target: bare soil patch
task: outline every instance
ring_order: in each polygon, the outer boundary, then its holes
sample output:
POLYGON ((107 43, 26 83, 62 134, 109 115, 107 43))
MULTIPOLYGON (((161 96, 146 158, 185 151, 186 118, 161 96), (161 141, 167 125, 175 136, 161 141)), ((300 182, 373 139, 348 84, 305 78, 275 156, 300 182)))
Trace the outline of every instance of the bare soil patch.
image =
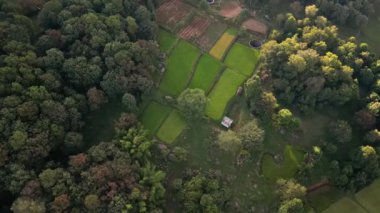
POLYGON ((248 30, 252 32, 259 33, 265 35, 267 34, 268 28, 265 24, 255 19, 248 19, 241 25, 244 27, 248 30))
POLYGON ((221 10, 219 11, 219 15, 220 15, 226 18, 234 18, 240 15, 240 14, 243 9, 237 2, 233 1, 231 2, 227 2, 221 6, 221 10))
POLYGON ((196 44, 203 50, 207 52, 211 49, 216 42, 224 32, 227 28, 227 25, 223 24, 225 23, 217 22, 212 22, 205 31, 202 35, 195 40, 196 44))
POLYGON ((195 16, 192 20, 189 25, 186 26, 178 32, 178 36, 182 38, 182 39, 189 40, 191 39, 200 37, 211 23, 212 22, 208 19, 204 17, 199 16, 195 16))
POLYGON ((177 24, 186 18, 193 11, 193 7, 189 5, 184 3, 180 0, 168 0, 168 1, 164 3, 157 9, 156 14, 156 19, 159 25, 164 26, 168 28, 173 30, 177 24))

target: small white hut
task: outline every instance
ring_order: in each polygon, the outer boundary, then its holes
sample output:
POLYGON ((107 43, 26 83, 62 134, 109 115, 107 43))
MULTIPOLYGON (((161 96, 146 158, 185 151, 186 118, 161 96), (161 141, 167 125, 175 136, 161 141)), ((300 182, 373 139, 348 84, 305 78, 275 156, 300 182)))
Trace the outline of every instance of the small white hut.
POLYGON ((225 118, 223 118, 221 123, 224 127, 229 128, 230 128, 233 122, 234 121, 230 118, 226 116, 223 117, 225 118))

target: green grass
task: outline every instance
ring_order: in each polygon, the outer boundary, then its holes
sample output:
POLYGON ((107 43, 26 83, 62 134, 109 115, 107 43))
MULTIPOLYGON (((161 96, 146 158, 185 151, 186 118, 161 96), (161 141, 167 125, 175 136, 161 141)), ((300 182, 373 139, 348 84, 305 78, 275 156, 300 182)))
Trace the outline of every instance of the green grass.
MULTIPOLYGON (((330 206, 327 210, 323 211, 323 213, 366 213, 366 211, 351 199, 347 197, 344 197, 337 202, 330 206)), ((377 210, 376 212, 378 212, 377 210)))
POLYGON ((246 77, 230 69, 226 69, 220 78, 218 82, 210 93, 208 102, 206 108, 206 115, 215 120, 220 120, 230 99, 234 96, 239 86, 245 81, 246 77))
POLYGON ((239 43, 235 43, 230 50, 225 61, 226 65, 235 70, 247 76, 253 75, 252 74, 259 58, 259 51, 253 48, 244 45, 239 43))
POLYGON ((179 95, 186 86, 188 81, 191 76, 194 64, 198 58, 200 51, 196 47, 185 41, 181 40, 175 47, 171 53, 167 61, 167 69, 160 86, 160 90, 165 93, 170 95, 175 96, 179 95))
POLYGON ((160 28, 158 38, 158 42, 161 51, 168 51, 172 46, 175 42, 177 38, 173 35, 165 30, 161 29, 160 28))
POLYGON ((200 59, 197 65, 195 73, 191 82, 189 86, 191 88, 198 88, 203 90, 206 92, 208 91, 219 72, 222 66, 222 64, 217 60, 211 56, 207 54, 204 54, 200 59))
POLYGON ((288 179, 293 177, 297 170, 299 165, 303 158, 303 153, 295 149, 290 145, 286 145, 284 151, 283 162, 280 164, 276 164, 276 163, 271 155, 267 154, 264 155, 262 161, 262 174, 267 178, 274 181, 280 178, 288 179))
POLYGON ((186 123, 183 118, 177 111, 173 111, 165 121, 162 125, 157 134, 157 137, 161 140, 165 142, 170 143, 174 142, 175 140, 181 133, 186 126, 186 123))
POLYGON ((372 213, 379 212, 380 210, 380 179, 379 179, 375 181, 370 185, 359 192, 355 195, 356 200, 363 206, 372 213))
POLYGON ((162 105, 156 102, 151 102, 144 111, 142 115, 141 114, 140 119, 139 119, 146 129, 150 131, 150 135, 154 135, 154 134, 160 126, 164 120, 169 114, 171 112, 171 108, 167 106, 162 105))

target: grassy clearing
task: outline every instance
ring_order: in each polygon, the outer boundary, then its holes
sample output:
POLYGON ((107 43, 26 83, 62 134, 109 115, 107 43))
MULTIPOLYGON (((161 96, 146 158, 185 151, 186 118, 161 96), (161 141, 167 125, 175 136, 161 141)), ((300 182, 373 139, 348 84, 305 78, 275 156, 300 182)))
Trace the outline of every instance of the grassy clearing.
POLYGON ((282 163, 280 165, 276 164, 276 163, 271 155, 267 154, 264 155, 262 161, 262 171, 263 175, 269 179, 274 181, 280 178, 288 179, 293 177, 297 170, 299 165, 303 158, 303 153, 297 150, 290 145, 286 145, 284 151, 284 159, 282 163))
POLYGON ((222 66, 222 64, 217 60, 209 55, 205 54, 200 59, 197 65, 195 73, 191 82, 189 86, 191 88, 198 88, 203 90, 206 92, 208 91, 219 72, 222 66))
POLYGON ((379 212, 380 210, 380 179, 379 179, 375 181, 370 185, 359 192, 355 195, 356 200, 370 212, 372 213, 379 212))
POLYGON ((167 31, 160 28, 158 38, 158 42, 161 51, 165 51, 165 52, 169 50, 175 42, 177 38, 173 35, 167 31))
POLYGON ((323 213, 341 213, 339 212, 346 213, 366 213, 366 211, 351 199, 347 197, 344 197, 337 202, 330 206, 327 210, 323 211, 323 213))
POLYGON ((210 93, 208 102, 206 108, 206 115, 215 120, 220 120, 230 99, 234 96, 239 86, 245 81, 246 77, 241 74, 230 69, 226 69, 222 75, 218 82, 210 93))
POLYGON ((186 126, 186 123, 181 115, 177 111, 173 111, 165 121, 162 125, 157 134, 157 137, 161 140, 165 142, 170 143, 174 142, 177 137, 178 137, 186 126))
POLYGON ((236 37, 238 32, 234 29, 228 29, 221 37, 216 43, 210 51, 209 53, 214 57, 220 60, 221 59, 222 59, 226 51, 232 43, 236 37))
POLYGON ((154 135, 154 134, 160 126, 164 120, 169 114, 171 112, 171 108, 167 106, 162 105, 156 102, 151 102, 147 107, 142 114, 139 119, 146 129, 150 131, 150 135, 154 135))
POLYGON ((229 52, 225 61, 226 65, 235 70, 247 76, 253 75, 252 74, 259 58, 259 51, 253 48, 244 45, 239 43, 235 43, 229 52))
POLYGON ((169 95, 176 96, 180 94, 185 87, 191 75, 193 69, 193 65, 196 61, 200 53, 200 51, 196 47, 185 41, 181 40, 176 46, 171 53, 167 61, 167 69, 160 86, 160 90, 169 95))

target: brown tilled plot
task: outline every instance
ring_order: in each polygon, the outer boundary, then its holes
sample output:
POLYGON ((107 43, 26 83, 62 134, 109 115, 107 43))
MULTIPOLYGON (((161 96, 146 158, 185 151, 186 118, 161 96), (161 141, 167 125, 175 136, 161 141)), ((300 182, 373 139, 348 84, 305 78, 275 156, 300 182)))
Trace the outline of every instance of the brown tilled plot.
POLYGON ((190 14, 193 8, 190 6, 184 3, 180 0, 169 0, 163 4, 157 9, 156 14, 156 18, 159 25, 165 26, 171 29, 175 27, 177 23, 184 19, 186 16, 190 14))
POLYGON ((259 33, 265 35, 267 34, 268 28, 265 24, 257 20, 253 19, 248 19, 241 25, 244 27, 248 30, 254 32, 259 33))
POLYGON ((203 33, 207 28, 210 25, 211 21, 205 17, 195 16, 192 20, 189 25, 186 26, 178 32, 178 36, 182 38, 187 40, 201 36, 203 33))
POLYGON ((237 2, 233 1, 232 2, 228 2, 224 4, 221 6, 221 10, 219 11, 219 15, 220 15, 226 18, 234 18, 240 15, 241 11, 243 10, 242 8, 237 2))
POLYGON ((218 21, 213 21, 215 22, 212 22, 201 36, 196 39, 196 42, 199 47, 205 51, 207 51, 208 52, 220 37, 227 28, 227 25, 218 21))

